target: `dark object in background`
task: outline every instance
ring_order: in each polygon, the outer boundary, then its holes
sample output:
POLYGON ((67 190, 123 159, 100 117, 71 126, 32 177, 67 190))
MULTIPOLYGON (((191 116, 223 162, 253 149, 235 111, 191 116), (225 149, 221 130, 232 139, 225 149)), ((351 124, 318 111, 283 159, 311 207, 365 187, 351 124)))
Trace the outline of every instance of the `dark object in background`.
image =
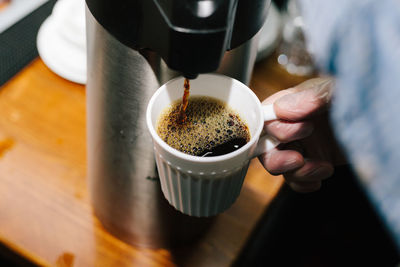
POLYGON ((54 0, 50 0, 34 11, 0 34, 0 86, 4 84, 29 63, 38 56, 36 45, 36 39, 38 31, 42 23, 50 14, 56 1, 54 0))
POLYGON ((400 257, 392 240, 378 218, 352 172, 349 167, 340 167, 335 172, 334 176, 323 182, 323 186, 319 192, 304 194, 294 192, 288 186, 284 186, 263 217, 253 235, 234 266, 294 266, 298 267, 307 266, 313 267, 326 266, 330 267, 337 266, 395 266, 400 263, 400 257))
POLYGON ((286 5, 288 1, 289 0, 272 0, 276 5, 280 11, 282 11, 286 9, 286 5))
POLYGON ((187 78, 192 79, 196 78, 198 74, 212 72, 217 70, 226 51, 236 48, 252 38, 262 27, 268 12, 270 0, 241 0, 207 1, 189 0, 185 1, 173 0, 154 1, 142 0, 126 0, 110 1, 86 0, 87 7, 97 22, 103 26, 105 30, 123 44, 135 50, 148 49, 157 53, 164 60, 168 67, 183 74, 187 78))

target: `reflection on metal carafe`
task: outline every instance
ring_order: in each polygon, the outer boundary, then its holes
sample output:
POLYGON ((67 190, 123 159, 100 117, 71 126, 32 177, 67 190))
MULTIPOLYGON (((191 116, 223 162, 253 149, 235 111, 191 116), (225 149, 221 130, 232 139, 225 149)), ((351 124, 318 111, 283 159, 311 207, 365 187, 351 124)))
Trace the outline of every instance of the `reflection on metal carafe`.
MULTIPOLYGON (((148 101, 158 87, 172 78, 181 74, 168 68, 159 55, 148 49, 136 50, 120 42, 101 25, 87 7, 86 14, 87 19, 88 61, 87 104, 88 177, 89 186, 94 212, 106 229, 119 238, 131 244, 152 247, 169 247, 194 239, 205 231, 213 219, 189 217, 178 212, 167 203, 162 194, 158 180, 151 139, 145 124, 145 112, 148 101)), ((247 83, 249 82, 256 55, 257 35, 235 49, 225 53, 217 72, 225 74, 247 83)))

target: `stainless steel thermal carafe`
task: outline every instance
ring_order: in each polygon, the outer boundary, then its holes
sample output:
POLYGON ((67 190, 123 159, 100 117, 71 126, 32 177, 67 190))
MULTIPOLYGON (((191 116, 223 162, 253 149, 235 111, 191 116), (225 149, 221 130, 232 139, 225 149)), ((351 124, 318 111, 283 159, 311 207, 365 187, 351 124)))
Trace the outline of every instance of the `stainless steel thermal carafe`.
MULTIPOLYGON (((90 194, 94 212, 106 229, 121 239, 132 244, 153 247, 168 247, 190 240, 201 234, 208 226, 213 219, 194 218, 182 214, 173 209, 163 197, 158 180, 151 139, 145 124, 145 112, 148 101, 157 88, 180 73, 169 68, 159 54, 149 49, 136 49, 120 41, 100 24, 88 6, 86 10, 87 30, 88 71, 87 84, 87 125, 88 177, 90 194)), ((256 55, 257 34, 239 46, 224 54, 217 71, 247 83, 249 82, 256 55)))

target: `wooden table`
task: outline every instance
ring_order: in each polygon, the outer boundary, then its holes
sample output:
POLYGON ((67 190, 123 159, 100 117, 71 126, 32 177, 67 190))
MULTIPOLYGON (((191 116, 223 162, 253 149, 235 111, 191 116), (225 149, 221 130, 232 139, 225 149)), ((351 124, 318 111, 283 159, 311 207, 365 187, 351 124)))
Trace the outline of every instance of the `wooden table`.
MULTIPOLYGON (((241 195, 235 204, 227 211, 219 216, 205 236, 194 245, 175 251, 163 249, 154 250, 135 247, 125 243, 108 233, 92 213, 86 186, 85 94, 85 87, 65 80, 51 72, 40 59, 36 59, 15 77, 0 89, 0 242, 6 250, 35 264, 48 266, 228 266, 235 260, 265 209, 277 193, 283 181, 282 177, 271 177, 256 160, 252 161, 241 195)), ((290 77, 276 65, 273 57, 257 64, 252 81, 251 86, 261 100, 279 90, 300 82, 301 78, 290 77)))

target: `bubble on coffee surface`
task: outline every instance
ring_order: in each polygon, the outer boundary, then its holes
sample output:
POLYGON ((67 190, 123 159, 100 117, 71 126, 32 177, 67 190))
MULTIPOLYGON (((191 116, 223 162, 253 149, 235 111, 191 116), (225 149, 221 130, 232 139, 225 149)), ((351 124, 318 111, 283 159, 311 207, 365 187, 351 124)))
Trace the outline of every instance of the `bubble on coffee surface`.
POLYGON ((179 99, 163 111, 157 122, 157 133, 168 145, 184 153, 197 156, 203 154, 203 152, 212 150, 214 148, 233 140, 242 139, 247 143, 250 139, 249 131, 247 126, 240 118, 236 112, 222 101, 214 98, 201 96, 189 97, 189 103, 186 112, 187 118, 185 123, 179 123, 179 114, 181 102, 179 99))

